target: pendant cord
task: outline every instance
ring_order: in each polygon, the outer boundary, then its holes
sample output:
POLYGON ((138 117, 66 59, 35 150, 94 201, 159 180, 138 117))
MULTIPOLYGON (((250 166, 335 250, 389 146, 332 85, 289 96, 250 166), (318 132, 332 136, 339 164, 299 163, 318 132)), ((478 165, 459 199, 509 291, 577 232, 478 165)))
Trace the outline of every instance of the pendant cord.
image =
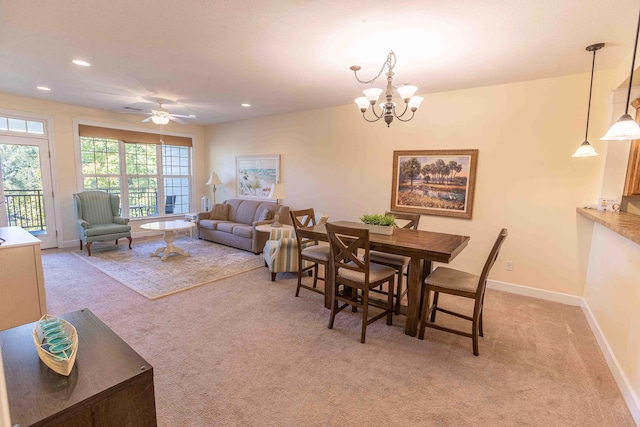
POLYGON ((633 57, 631 66, 631 70, 629 80, 629 84, 627 96, 627 100, 626 105, 625 114, 628 114, 628 110, 632 85, 633 76, 634 72, 634 68, 636 56, 638 40, 638 37, 640 33, 640 12, 639 12, 637 28, 633 54, 633 57))
POLYGON ((594 69, 596 52, 598 50, 594 50, 593 53, 591 76, 589 95, 588 108, 586 125, 585 136, 585 141, 588 141, 588 131, 590 115, 590 108, 592 96, 592 90, 594 73, 594 69))

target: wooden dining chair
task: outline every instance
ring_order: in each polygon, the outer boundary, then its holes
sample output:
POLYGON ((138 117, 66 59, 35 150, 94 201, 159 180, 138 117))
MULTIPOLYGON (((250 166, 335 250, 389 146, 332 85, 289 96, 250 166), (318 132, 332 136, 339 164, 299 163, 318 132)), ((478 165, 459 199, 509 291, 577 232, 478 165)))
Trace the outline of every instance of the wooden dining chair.
POLYGON ((333 274, 334 280, 331 308, 331 313, 328 328, 332 330, 336 314, 349 306, 362 309, 361 343, 365 343, 367 325, 381 318, 387 316, 387 325, 392 325, 394 277, 397 271, 393 268, 370 262, 369 229, 345 227, 327 223, 326 228, 331 250, 331 255, 334 265, 333 271, 326 274, 333 274), (371 289, 388 282, 387 305, 369 298, 369 293, 371 289), (369 305, 383 309, 381 313, 369 319, 368 314, 369 305), (341 306, 337 306, 339 301, 345 303, 341 306), (344 288, 340 291, 341 284, 344 288))
POLYGON ((419 339, 424 339, 425 327, 429 327, 472 338, 473 344, 473 352, 475 356, 479 356, 478 345, 478 336, 483 336, 483 325, 482 318, 484 297, 487 278, 498 256, 501 247, 508 234, 507 229, 503 228, 494 244, 480 276, 446 267, 437 267, 424 281, 422 292, 422 311, 419 332, 419 339), (440 293, 445 293, 475 300, 473 315, 468 316, 438 307, 438 298, 440 293), (438 311, 468 320, 472 322, 472 329, 471 333, 449 328, 434 324, 437 310, 438 311), (429 307, 430 291, 434 291, 433 304, 429 307), (430 316, 429 323, 427 323, 427 316, 430 316))
MULTIPOLYGON (((371 251, 371 262, 391 267, 395 269, 398 277, 396 289, 395 314, 400 314, 400 304, 401 300, 407 292, 407 286, 403 287, 403 280, 406 269, 410 262, 410 258, 405 256, 376 251, 371 251)), ((408 221, 401 228, 417 230, 421 215, 418 214, 388 211, 384 215, 393 215, 397 220, 408 221)), ((387 293, 379 289, 377 292, 385 294, 387 293)))
POLYGON ((319 241, 300 237, 296 230, 302 227, 312 227, 316 225, 315 214, 313 208, 292 211, 289 211, 296 234, 298 255, 298 278, 295 297, 299 297, 300 288, 304 288, 324 295, 324 290, 318 288, 317 285, 318 280, 325 280, 324 277, 319 277, 319 265, 324 265, 325 275, 328 269, 330 250, 329 246, 323 245, 319 245, 319 241), (302 284, 302 276, 304 272, 310 272, 313 271, 313 285, 309 286, 302 284))

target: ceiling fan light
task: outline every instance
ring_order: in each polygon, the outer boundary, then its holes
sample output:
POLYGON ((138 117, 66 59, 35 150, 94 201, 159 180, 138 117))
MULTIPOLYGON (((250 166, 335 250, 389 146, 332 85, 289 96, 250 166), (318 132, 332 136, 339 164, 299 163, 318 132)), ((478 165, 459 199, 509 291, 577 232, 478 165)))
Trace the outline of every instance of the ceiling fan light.
POLYGON ((623 114, 618 120, 618 121, 611 126, 606 134, 600 139, 609 141, 614 140, 618 141, 640 139, 640 127, 629 114, 623 114))
POLYGON ((406 102, 408 102, 413 96, 417 90, 417 87, 412 85, 405 85, 401 86, 396 89, 402 99, 406 102))
POLYGON ((375 103, 379 98, 381 94, 383 91, 383 89, 377 88, 370 88, 363 91, 364 94, 371 104, 375 104, 375 103))
POLYGON ((574 154, 573 153, 572 157, 590 157, 597 156, 599 155, 588 141, 585 140, 578 148, 574 154))
POLYGON ((156 124, 160 125, 164 125, 168 124, 170 120, 169 117, 161 115, 153 115, 152 117, 151 115, 151 120, 156 124))

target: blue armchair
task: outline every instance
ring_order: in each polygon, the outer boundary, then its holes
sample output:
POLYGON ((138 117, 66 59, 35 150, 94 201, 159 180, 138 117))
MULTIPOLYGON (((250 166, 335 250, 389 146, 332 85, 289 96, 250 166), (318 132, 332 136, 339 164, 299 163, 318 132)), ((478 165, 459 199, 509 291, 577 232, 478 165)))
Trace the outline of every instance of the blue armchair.
POLYGON ((84 241, 89 257, 91 253, 90 247, 93 242, 101 242, 115 240, 116 245, 119 238, 127 238, 129 242, 129 249, 131 249, 132 238, 131 237, 131 226, 128 225, 129 219, 121 217, 119 213, 119 196, 100 191, 87 191, 74 194, 74 202, 76 210, 78 231, 80 242, 80 250, 82 250, 84 241))

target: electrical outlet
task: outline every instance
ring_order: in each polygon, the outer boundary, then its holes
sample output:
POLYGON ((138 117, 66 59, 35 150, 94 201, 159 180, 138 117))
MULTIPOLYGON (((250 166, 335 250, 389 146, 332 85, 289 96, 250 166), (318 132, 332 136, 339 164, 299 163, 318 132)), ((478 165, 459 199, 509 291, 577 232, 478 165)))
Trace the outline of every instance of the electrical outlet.
POLYGON ((513 261, 506 261, 506 264, 505 269, 508 271, 512 271, 513 269, 513 261))

